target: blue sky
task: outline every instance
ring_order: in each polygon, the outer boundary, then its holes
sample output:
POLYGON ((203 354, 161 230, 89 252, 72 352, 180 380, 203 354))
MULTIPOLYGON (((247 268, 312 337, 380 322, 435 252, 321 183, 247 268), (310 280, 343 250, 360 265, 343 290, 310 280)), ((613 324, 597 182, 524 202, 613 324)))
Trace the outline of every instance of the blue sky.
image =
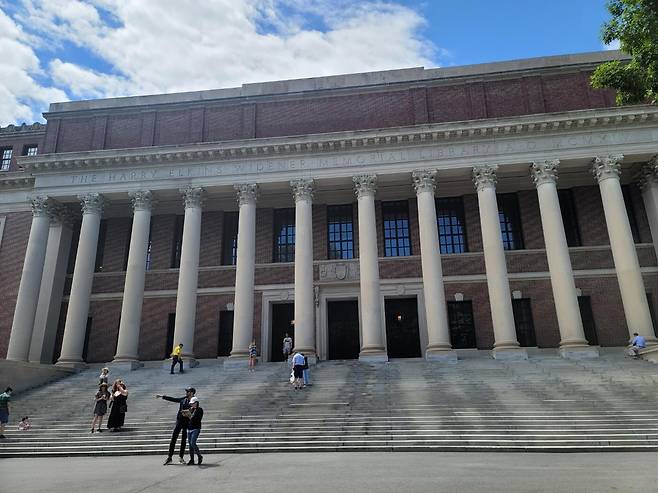
POLYGON ((0 87, 0 125, 40 120, 49 103, 58 101, 231 87, 244 83, 418 66, 437 67, 600 50, 604 47, 599 38, 601 24, 609 17, 603 0, 497 0, 432 1, 396 0, 189 0, 0 0, 0 87))

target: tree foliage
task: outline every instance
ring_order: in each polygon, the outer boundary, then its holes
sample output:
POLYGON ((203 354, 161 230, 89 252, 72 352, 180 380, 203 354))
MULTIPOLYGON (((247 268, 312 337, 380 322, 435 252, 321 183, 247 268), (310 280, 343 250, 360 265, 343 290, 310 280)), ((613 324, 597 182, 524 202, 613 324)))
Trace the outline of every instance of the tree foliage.
POLYGON ((601 36, 604 43, 609 44, 616 40, 620 42, 620 49, 631 57, 630 62, 622 61, 614 61, 603 63, 596 68, 591 78, 592 86, 598 88, 612 88, 617 90, 616 101, 618 105, 645 103, 658 104, 658 0, 609 0, 607 7, 613 18, 603 25, 601 36))

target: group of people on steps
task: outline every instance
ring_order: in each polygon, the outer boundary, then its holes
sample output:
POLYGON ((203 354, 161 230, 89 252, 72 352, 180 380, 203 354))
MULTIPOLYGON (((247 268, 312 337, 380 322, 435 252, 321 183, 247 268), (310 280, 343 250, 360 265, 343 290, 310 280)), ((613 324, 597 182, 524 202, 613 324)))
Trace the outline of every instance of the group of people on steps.
POLYGON ((127 411, 127 402, 128 392, 126 384, 121 379, 117 379, 113 382, 111 392, 108 390, 109 382, 109 368, 103 368, 99 376, 98 390, 95 395, 94 415, 91 426, 91 433, 103 431, 102 426, 103 418, 107 412, 109 406, 110 412, 107 423, 107 428, 112 432, 121 431, 125 422, 125 415, 127 411))

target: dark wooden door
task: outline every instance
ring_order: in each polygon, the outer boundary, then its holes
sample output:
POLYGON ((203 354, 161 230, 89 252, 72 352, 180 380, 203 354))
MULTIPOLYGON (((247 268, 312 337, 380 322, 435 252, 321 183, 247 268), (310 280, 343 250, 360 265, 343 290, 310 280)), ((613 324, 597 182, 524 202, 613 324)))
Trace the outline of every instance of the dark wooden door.
POLYGON ((421 356, 421 351, 418 322, 417 302, 416 298, 394 298, 385 300, 385 311, 387 342, 387 353, 390 358, 412 358, 421 356))
POLYGON ((474 320, 472 306, 472 302, 468 300, 466 301, 451 301, 447 303, 451 342, 453 349, 461 349, 476 348, 476 340, 474 320))
POLYGON ((293 340, 293 348, 295 343, 294 334, 294 303, 283 303, 281 304, 273 304, 272 309, 271 344, 270 361, 283 361, 283 340, 287 332, 293 340))
POLYGON ((333 360, 358 359, 360 347, 358 301, 356 300, 347 300, 345 301, 331 301, 327 303, 328 319, 328 359, 333 360))
POLYGON ((230 356, 232 348, 233 331, 234 311, 222 310, 219 315, 218 347, 218 351, 217 355, 221 357, 230 356))

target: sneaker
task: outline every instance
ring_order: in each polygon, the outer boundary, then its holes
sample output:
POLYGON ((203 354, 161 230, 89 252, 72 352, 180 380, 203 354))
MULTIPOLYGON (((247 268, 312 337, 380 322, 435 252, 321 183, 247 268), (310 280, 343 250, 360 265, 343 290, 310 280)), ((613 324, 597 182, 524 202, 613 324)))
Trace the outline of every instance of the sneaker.
POLYGON ((190 459, 187 463, 187 465, 195 465, 194 459, 190 459))
POLYGON ((100 428, 98 428, 97 430, 98 432, 102 432, 104 431, 100 428))
POLYGON ((186 464, 185 459, 183 457, 179 457, 179 463, 182 464, 186 464))
POLYGON ((203 456, 202 455, 198 455, 198 465, 201 465, 203 460, 203 456))
POLYGON ((92 434, 96 431, 95 430, 94 428, 91 428, 91 432, 92 434))
POLYGON ((163 465, 167 465, 171 463, 172 463, 172 457, 166 457, 168 458, 164 461, 163 465))

